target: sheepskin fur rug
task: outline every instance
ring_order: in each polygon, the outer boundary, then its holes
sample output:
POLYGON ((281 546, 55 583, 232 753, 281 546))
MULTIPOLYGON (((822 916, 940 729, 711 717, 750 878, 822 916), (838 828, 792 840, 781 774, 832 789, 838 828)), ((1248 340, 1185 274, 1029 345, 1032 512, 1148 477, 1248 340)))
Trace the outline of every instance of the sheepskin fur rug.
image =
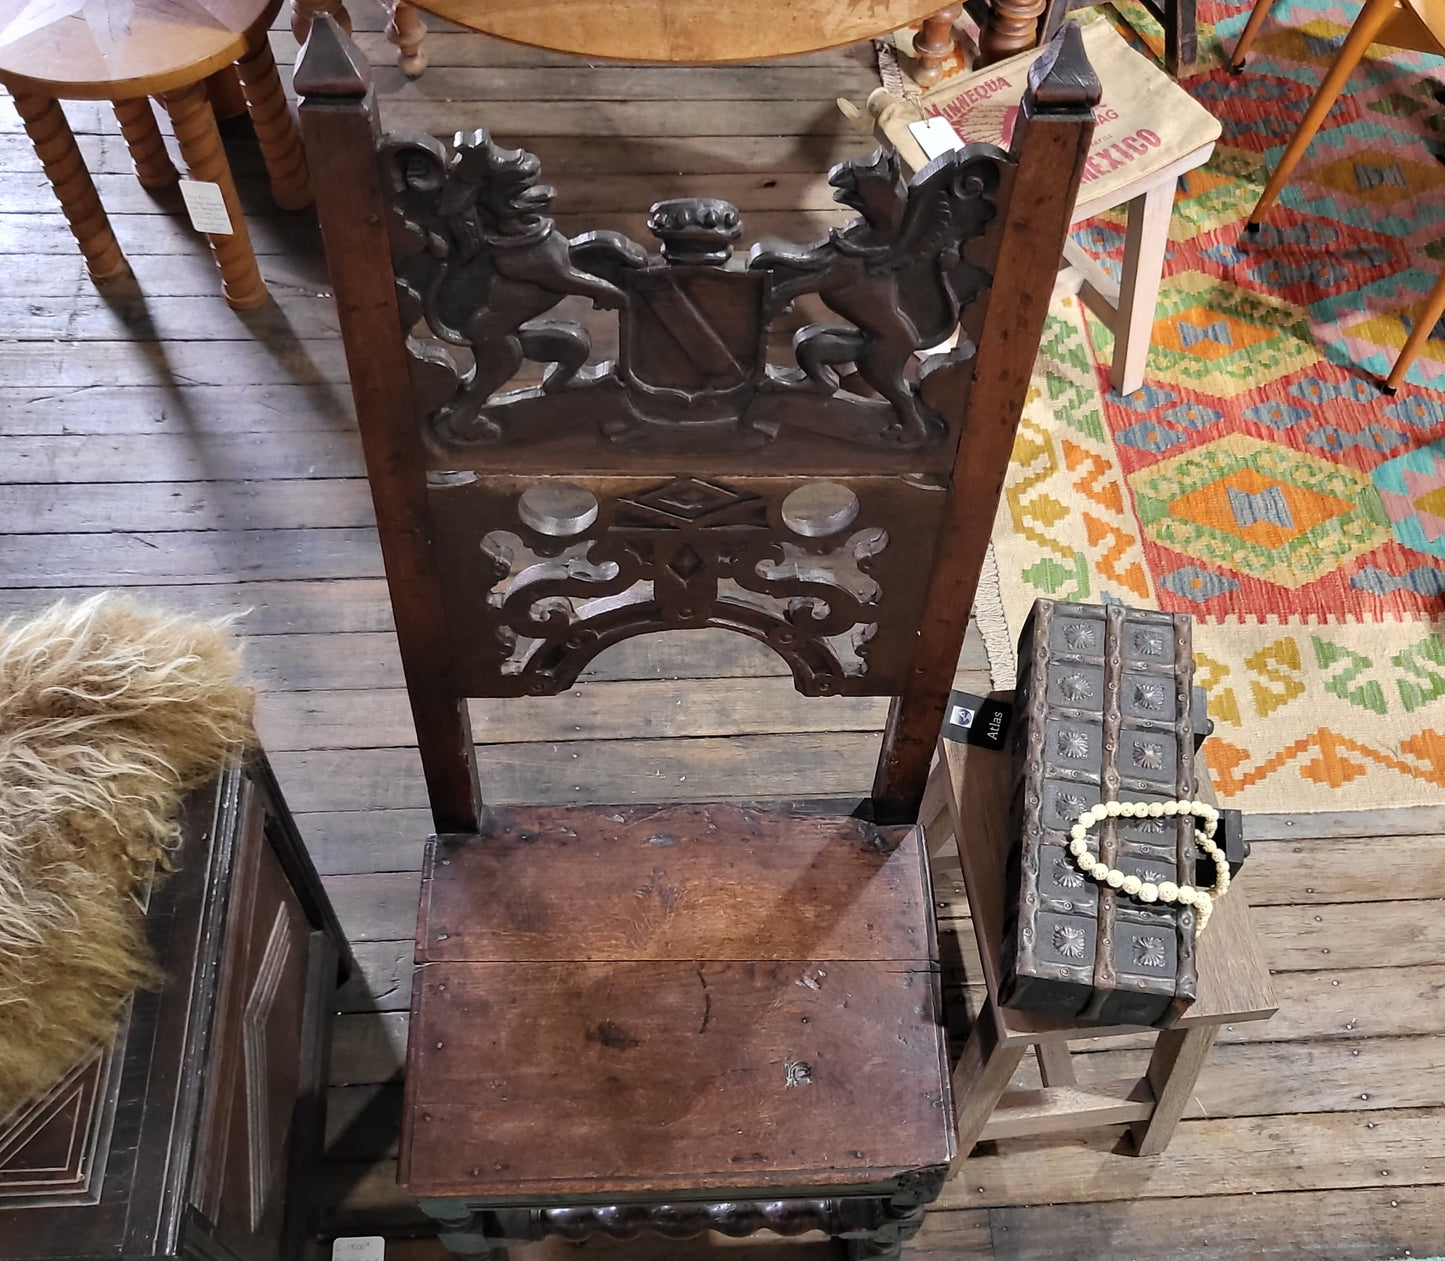
POLYGON ((157 870, 164 871, 178 839, 177 812, 181 797, 216 774, 232 746, 252 742, 253 692, 236 681, 240 655, 220 625, 148 611, 112 596, 99 596, 78 604, 60 603, 34 619, 0 622, 0 1118, 55 1079, 89 1049, 113 1037, 123 1002, 134 989, 158 983, 134 890, 157 870))

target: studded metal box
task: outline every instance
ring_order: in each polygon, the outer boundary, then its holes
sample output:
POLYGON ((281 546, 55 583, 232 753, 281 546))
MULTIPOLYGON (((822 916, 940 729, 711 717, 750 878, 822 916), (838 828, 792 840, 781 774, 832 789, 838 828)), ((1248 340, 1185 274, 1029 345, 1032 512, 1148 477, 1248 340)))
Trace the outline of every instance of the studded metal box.
MULTIPOLYGON (((1147 906, 1083 876, 1067 851, 1070 828, 1082 813, 1101 800, 1158 802, 1197 796, 1190 617, 1183 615, 1037 600, 1021 636, 1013 745, 1015 773, 1006 914, 1002 1001, 1013 1007, 1107 1024, 1169 1025, 1195 999, 1194 909, 1147 906)), ((1118 817, 1093 830, 1090 842, 1102 861, 1148 882, 1190 883, 1194 874, 1194 841, 1187 819, 1118 817)))

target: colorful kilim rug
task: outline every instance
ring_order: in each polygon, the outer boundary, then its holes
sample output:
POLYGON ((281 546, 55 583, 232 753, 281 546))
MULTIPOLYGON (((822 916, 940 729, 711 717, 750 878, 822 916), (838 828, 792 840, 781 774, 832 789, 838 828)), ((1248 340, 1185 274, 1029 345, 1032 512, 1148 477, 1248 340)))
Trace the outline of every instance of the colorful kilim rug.
MULTIPOLYGON (((1035 597, 1125 602, 1194 614, 1198 681, 1207 688, 1216 731, 1204 747, 1220 797, 1252 811, 1299 812, 1445 803, 1445 320, 1395 399, 1382 395, 1370 374, 1384 374, 1445 259, 1445 95, 1438 60, 1376 48, 1353 77, 1258 239, 1242 240, 1242 223, 1359 8, 1305 0, 1279 0, 1241 77, 1224 70, 1220 42, 1231 49, 1249 9, 1199 0, 1202 61, 1184 86, 1222 119, 1223 135, 1211 164, 1188 176, 1178 196, 1145 389, 1125 398, 1108 391, 1111 334, 1068 298, 1051 315, 994 537, 997 585, 980 602, 995 665, 996 683, 1012 683, 1012 644, 1035 597)), ((1101 218, 1081 229, 1086 247, 1117 273, 1125 229, 1122 215, 1101 218)), ((1148 15, 1120 0, 1131 25, 1148 33, 1148 15)))

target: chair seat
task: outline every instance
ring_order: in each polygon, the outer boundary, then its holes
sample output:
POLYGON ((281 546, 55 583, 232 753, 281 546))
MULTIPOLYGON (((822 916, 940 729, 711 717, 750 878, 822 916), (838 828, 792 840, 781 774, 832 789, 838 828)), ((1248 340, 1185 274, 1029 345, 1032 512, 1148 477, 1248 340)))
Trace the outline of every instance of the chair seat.
POLYGON ((762 1187, 860 1189, 910 1170, 946 1165, 954 1149, 931 898, 920 829, 877 826, 819 807, 714 805, 544 808, 493 813, 488 836, 434 840, 427 856, 418 937, 400 1179, 414 1196, 496 1200, 586 1194, 635 1198, 762 1187))

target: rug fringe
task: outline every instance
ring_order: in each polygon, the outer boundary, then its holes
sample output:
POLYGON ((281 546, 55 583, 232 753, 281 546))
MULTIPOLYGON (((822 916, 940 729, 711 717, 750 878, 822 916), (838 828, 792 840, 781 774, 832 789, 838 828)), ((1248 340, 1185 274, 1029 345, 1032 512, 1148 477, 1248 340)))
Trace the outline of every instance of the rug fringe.
POLYGON ((1017 659, 1003 604, 1000 573, 994 543, 990 540, 986 552, 973 607, 974 617, 983 640, 994 690, 1012 690, 1016 685, 1017 659))
MULTIPOLYGON (((877 68, 881 84, 891 97, 902 99, 906 97, 910 83, 905 76, 898 59, 897 48, 891 36, 873 40, 877 61, 877 68)), ((915 86, 914 93, 919 90, 915 86)))

